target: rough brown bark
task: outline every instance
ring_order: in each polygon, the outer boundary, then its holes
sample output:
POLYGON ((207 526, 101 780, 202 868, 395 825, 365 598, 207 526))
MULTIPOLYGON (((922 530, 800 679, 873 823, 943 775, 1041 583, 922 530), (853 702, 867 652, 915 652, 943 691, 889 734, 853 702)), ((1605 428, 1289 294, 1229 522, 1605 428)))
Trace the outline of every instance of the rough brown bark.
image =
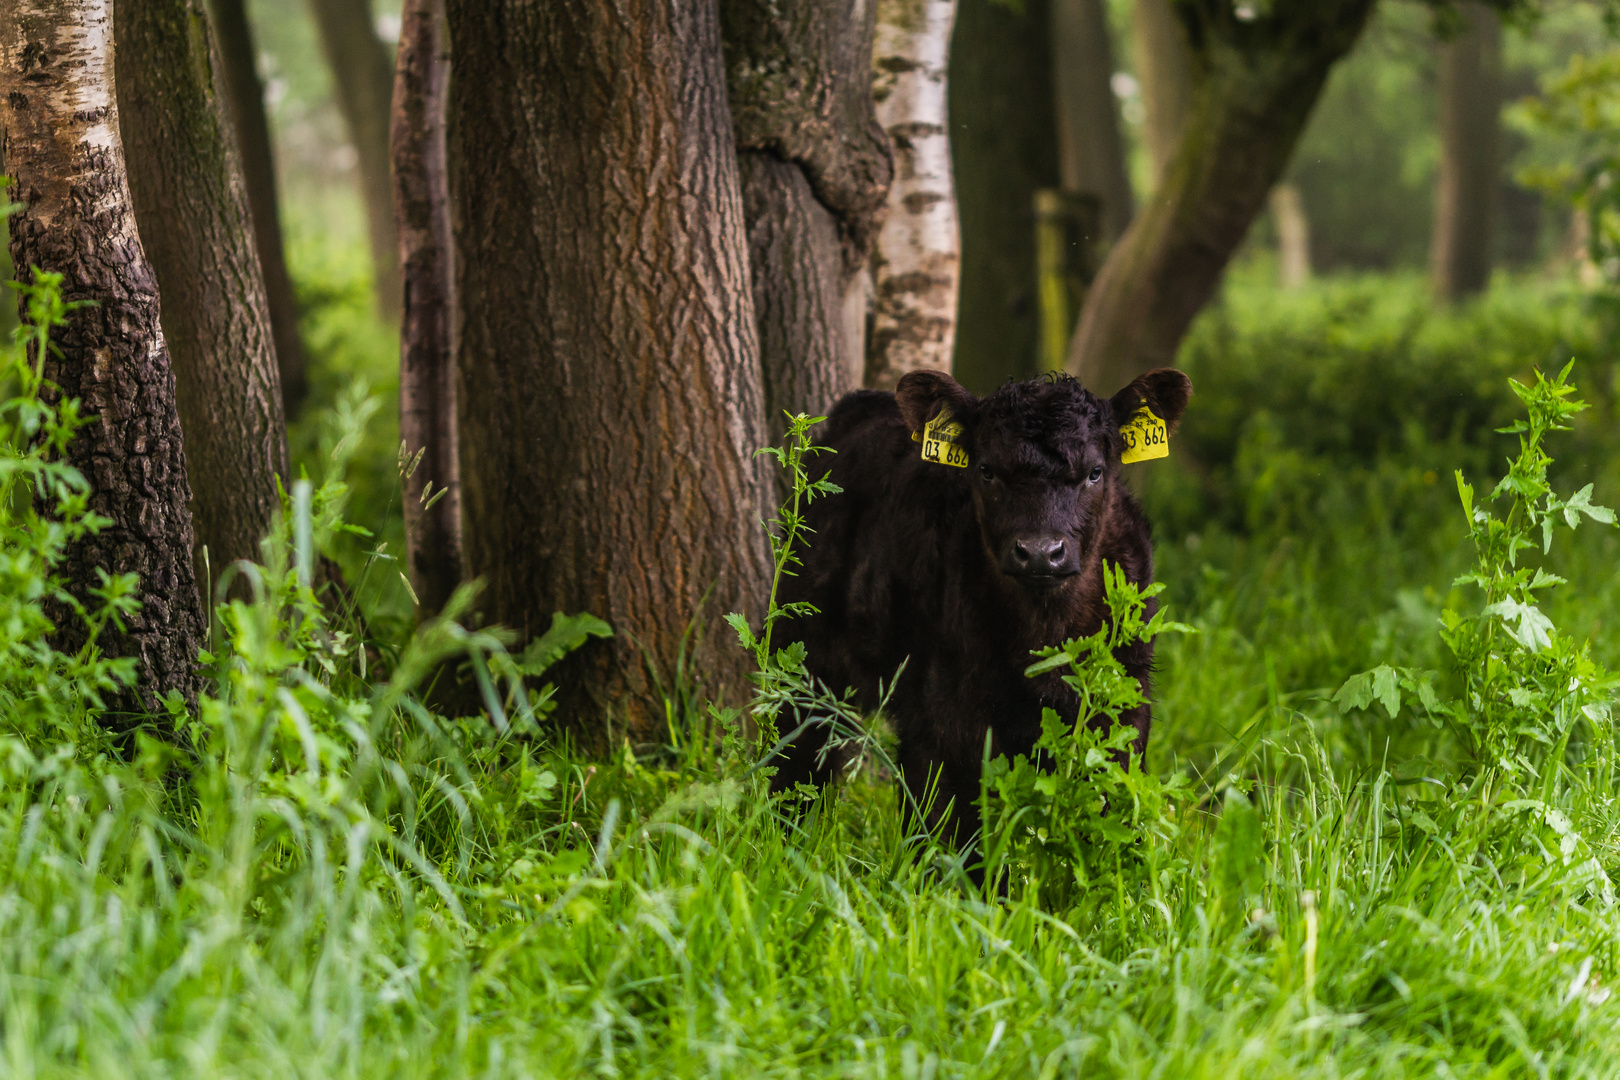
POLYGON ((1179 148, 1192 104, 1193 86, 1193 62, 1185 25, 1175 10, 1175 0, 1134 0, 1132 10, 1136 68, 1145 111, 1143 135, 1153 167, 1155 183, 1162 179, 1179 148))
POLYGON ((701 637, 686 657, 686 671, 716 698, 736 698, 749 664, 730 634, 713 629, 728 610, 755 616, 762 603, 768 561, 757 522, 765 483, 750 459, 764 434, 758 353, 737 165, 713 0, 626 0, 610 9, 592 0, 448 0, 454 80, 449 118, 452 189, 457 229, 458 377, 465 532, 470 572, 486 580, 486 613, 528 636, 545 628, 553 611, 590 611, 614 625, 616 639, 587 645, 557 669, 562 719, 596 736, 605 717, 645 738, 659 738, 667 723, 647 661, 672 688, 683 627, 696 616, 701 637))
POLYGON ((859 385, 864 363, 858 337, 845 332, 845 301, 867 259, 882 216, 893 169, 888 139, 875 115, 870 67, 876 6, 863 0, 787 0, 766 6, 754 0, 721 0, 721 27, 733 124, 739 155, 755 307, 763 366, 766 415, 773 437, 783 429, 783 412, 824 414, 838 397, 859 385))
POLYGON ((1431 250, 1431 283, 1438 297, 1453 301, 1479 292, 1488 285, 1491 271, 1492 235, 1495 204, 1499 192, 1502 86, 1501 26, 1498 14, 1483 4, 1466 0, 1458 5, 1462 21, 1461 32, 1441 44, 1439 72, 1441 156, 1431 250))
POLYGON ((1101 204, 1104 239, 1111 242, 1123 234, 1135 209, 1128 173, 1117 100, 1110 82, 1116 67, 1104 0, 1052 0, 1052 57, 1057 108, 1058 150, 1064 189, 1097 197, 1101 204))
POLYGON ((119 114, 138 226, 162 296, 162 323, 175 373, 199 555, 204 546, 215 577, 236 560, 260 560, 259 541, 269 532, 280 503, 275 479, 287 472, 286 431, 268 307, 227 106, 215 86, 216 61, 201 0, 144 0, 115 6, 119 114))
POLYGON ((988 393, 1008 378, 1027 378, 1039 370, 1040 321, 1034 213, 1035 192, 1061 184, 1053 71, 1050 0, 1026 0, 1017 10, 996 0, 959 0, 950 53, 949 125, 961 245, 961 255, 953 371, 957 379, 976 393, 988 393))
MULTIPOLYGON (((14 0, 0 23, 0 101, 5 167, 14 181, 13 195, 26 207, 11 218, 11 255, 21 274, 34 267, 62 273, 64 298, 96 305, 76 311, 43 365, 53 400, 77 399, 90 422, 80 429, 66 456, 91 483, 90 509, 112 523, 70 548, 59 571, 84 603, 100 571, 138 574, 141 608, 121 630, 109 624, 97 643, 104 654, 137 659, 137 684, 108 701, 112 714, 162 711, 161 697, 174 690, 193 702, 198 688, 196 661, 205 626, 192 563, 192 531, 185 457, 169 357, 160 326, 157 286, 137 233, 124 167, 114 83, 112 14, 107 0, 14 0)), ((65 604, 51 604, 57 647, 73 653, 84 645, 87 630, 65 604)))
POLYGON ((420 616, 437 615, 462 578, 462 545, 453 345, 453 257, 444 123, 449 72, 449 44, 444 25, 442 0, 405 0, 393 104, 393 171, 404 303, 401 332, 400 429, 409 467, 402 490, 409 572, 420 616))
POLYGON ((394 67, 385 44, 377 37, 370 0, 308 0, 337 90, 337 101, 357 153, 359 182, 366 215, 379 317, 392 324, 398 320, 402 309, 402 285, 394 217, 394 197, 390 172, 390 133, 394 67))
POLYGON ((300 330, 297 300, 286 261, 281 227, 273 153, 251 29, 242 0, 210 0, 223 80, 230 107, 272 328, 285 415, 296 415, 307 393, 307 359, 300 330))
POLYGON ((1177 10, 1185 20, 1194 60, 1192 109, 1179 149, 1159 186, 1110 255, 1089 291, 1071 347, 1069 366, 1094 392, 1109 394, 1146 370, 1170 364, 1191 320, 1215 290, 1225 266, 1281 174, 1332 65, 1352 47, 1374 5, 1374 0, 1278 0, 1251 19, 1239 19, 1228 0, 1180 0, 1177 10))

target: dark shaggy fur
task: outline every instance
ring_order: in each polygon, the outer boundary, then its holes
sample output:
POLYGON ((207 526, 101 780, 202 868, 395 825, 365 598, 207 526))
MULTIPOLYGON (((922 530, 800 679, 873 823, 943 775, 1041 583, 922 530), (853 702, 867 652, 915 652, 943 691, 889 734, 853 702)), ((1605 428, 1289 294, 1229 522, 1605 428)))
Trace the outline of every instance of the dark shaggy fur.
MULTIPOLYGON (((845 490, 814 502, 799 575, 784 583, 785 600, 812 602, 820 613, 783 623, 787 635, 805 643, 809 671, 835 692, 852 686, 864 708, 877 706, 880 687, 907 661, 889 704, 905 781, 920 801, 932 777, 937 784, 930 825, 945 824, 944 836, 964 845, 980 827, 976 801, 986 732, 995 754, 1029 754, 1037 736, 1043 706, 1072 717, 1080 704, 1056 673, 1026 679, 1031 650, 1097 631, 1104 614, 1102 562, 1119 563, 1138 586, 1153 580, 1150 528, 1138 504, 1120 479, 1121 424, 1146 403, 1173 428, 1190 398, 1191 384, 1181 372, 1164 369, 1146 374, 1110 400, 1101 400, 1065 376, 1010 384, 979 400, 943 373, 918 371, 903 377, 895 394, 862 391, 840 400, 816 440, 834 449, 829 478, 845 490), (963 425, 972 464, 963 469, 923 461, 913 437, 943 406, 963 425)), ((825 733, 810 732, 783 753, 774 786, 827 781, 836 761, 816 762, 825 733)), ((1151 644, 1124 649, 1120 659, 1148 692, 1152 661, 1151 644)), ((1144 748, 1152 719, 1145 705, 1127 716, 1144 748)))

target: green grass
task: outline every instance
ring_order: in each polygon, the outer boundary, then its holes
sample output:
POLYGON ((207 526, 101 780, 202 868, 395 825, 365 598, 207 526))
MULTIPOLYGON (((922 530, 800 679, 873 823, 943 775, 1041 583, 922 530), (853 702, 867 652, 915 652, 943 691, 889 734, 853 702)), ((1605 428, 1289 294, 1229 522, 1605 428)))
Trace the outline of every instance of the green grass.
MULTIPOLYGON (((1480 487, 1502 471, 1514 441, 1491 432, 1517 412, 1504 379, 1552 356, 1575 354, 1592 421, 1552 444, 1557 487, 1615 489, 1605 329, 1558 287, 1509 282, 1475 308, 1437 316, 1395 277, 1329 282, 1291 299, 1238 279, 1193 335, 1184 359, 1200 389, 1172 461, 1144 479, 1172 614, 1201 632, 1162 639, 1151 769, 1193 777, 1142 884, 1046 911, 1019 891, 984 896, 965 884, 954 857, 903 831, 893 785, 869 767, 800 819, 778 815, 743 750, 696 737, 657 767, 624 754, 592 761, 533 731, 498 640, 442 624, 391 639, 386 671, 331 633, 299 584, 286 537, 273 549, 264 598, 224 612, 213 693, 178 747, 147 741, 132 761, 107 754, 82 691, 27 697, 23 654, 0 657, 0 681, 37 706, 0 717, 0 1069, 6 1076, 626 1076, 1611 1077, 1620 1062, 1620 915, 1585 860, 1620 873, 1613 727, 1589 725, 1535 807, 1489 792, 1445 733, 1404 710, 1338 709, 1329 699, 1348 676, 1380 664, 1444 669, 1439 612, 1476 610, 1477 594, 1451 581, 1473 561, 1450 473, 1461 466, 1480 487), (511 730, 432 715, 411 689, 442 658, 472 646, 499 677, 511 730), (1556 821, 1580 834, 1566 853, 1556 821)), ((1547 561, 1573 581, 1546 609, 1606 662, 1619 662, 1616 532, 1583 525, 1547 561)), ((353 514, 386 540, 397 495, 390 431, 353 439, 352 419, 305 428, 300 456, 318 479, 340 443, 353 514)), ((386 369, 391 345, 360 321, 364 292, 304 279, 321 374, 320 400, 341 400, 344 377, 386 369)), ((352 576, 391 573, 372 542, 341 551, 352 576)), ((689 737, 713 721, 686 716, 689 737)))

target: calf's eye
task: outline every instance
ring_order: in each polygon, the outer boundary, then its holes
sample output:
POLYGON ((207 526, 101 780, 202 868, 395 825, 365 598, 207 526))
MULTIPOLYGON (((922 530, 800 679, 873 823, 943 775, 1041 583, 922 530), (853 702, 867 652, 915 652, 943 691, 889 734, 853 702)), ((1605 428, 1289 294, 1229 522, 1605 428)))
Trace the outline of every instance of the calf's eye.
POLYGON ((992 469, 982 463, 979 467, 979 473, 984 480, 989 481, 994 479, 995 475, 992 469))
POLYGON ((1093 484, 1099 482, 1103 474, 1103 468, 1100 466, 1095 466, 1088 477, 1088 483, 1093 484))

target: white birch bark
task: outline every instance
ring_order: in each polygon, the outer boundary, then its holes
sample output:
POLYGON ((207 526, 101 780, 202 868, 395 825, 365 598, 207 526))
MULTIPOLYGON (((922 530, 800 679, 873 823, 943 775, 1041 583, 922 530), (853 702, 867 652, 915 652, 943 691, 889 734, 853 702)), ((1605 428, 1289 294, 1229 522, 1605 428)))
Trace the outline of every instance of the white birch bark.
POLYGON ((959 271, 959 240, 947 121, 947 56, 956 0, 878 0, 874 55, 876 112, 895 149, 895 177, 888 196, 887 218, 879 234, 873 255, 874 315, 867 353, 866 385, 890 390, 904 373, 921 368, 951 370, 959 271))

